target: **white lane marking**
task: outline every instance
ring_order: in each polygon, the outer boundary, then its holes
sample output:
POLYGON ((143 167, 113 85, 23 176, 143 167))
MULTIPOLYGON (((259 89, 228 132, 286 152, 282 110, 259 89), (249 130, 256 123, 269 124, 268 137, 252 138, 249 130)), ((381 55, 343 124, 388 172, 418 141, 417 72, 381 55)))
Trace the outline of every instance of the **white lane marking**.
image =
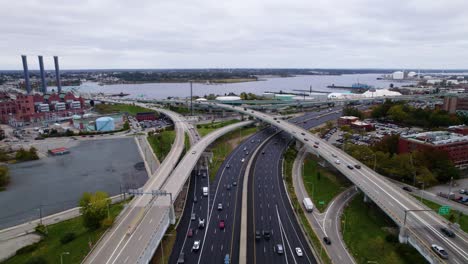
POLYGON ((140 235, 140 238, 139 236, 138 241, 140 241, 142 237, 142 235, 140 235))

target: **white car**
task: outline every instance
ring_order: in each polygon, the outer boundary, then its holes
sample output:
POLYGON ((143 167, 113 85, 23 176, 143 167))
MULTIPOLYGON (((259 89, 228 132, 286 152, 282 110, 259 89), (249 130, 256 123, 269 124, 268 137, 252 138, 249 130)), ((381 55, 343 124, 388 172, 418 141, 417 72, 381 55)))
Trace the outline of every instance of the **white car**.
POLYGON ((340 164, 341 163, 340 160, 337 159, 335 162, 336 164, 340 164))
POLYGON ((196 151, 192 151, 192 154, 196 154, 196 151))
POLYGON ((242 163, 246 161, 245 160, 243 157, 241 161, 242 163))
POLYGON ((195 252, 199 250, 200 246, 200 240, 196 240, 196 242, 195 240, 192 248, 192 251, 196 251, 195 252))
POLYGON ((297 247, 295 249, 297 256, 302 257, 303 256, 303 252, 301 248, 297 247))

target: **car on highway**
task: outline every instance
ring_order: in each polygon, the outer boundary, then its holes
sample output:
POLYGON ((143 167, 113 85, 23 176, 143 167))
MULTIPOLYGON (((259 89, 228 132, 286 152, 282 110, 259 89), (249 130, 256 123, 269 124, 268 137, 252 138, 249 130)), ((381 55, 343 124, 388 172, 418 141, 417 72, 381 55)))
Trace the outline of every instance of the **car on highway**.
POLYGON ((185 263, 184 258, 184 253, 182 253, 184 252, 180 253, 179 258, 178 256, 177 264, 181 264, 185 263))
POLYGON ((247 151, 246 150, 245 155, 248 155, 250 153, 247 151))
POLYGON ((195 203, 197 203, 197 198, 198 197, 194 196, 193 201, 195 203))
POLYGON ((411 188, 407 186, 403 186, 402 189, 408 192, 412 192, 412 189, 411 188))
POLYGON ((196 154, 196 151, 192 151, 192 154, 196 154))
POLYGON ((261 154, 265 154, 265 151, 262 151, 261 154))
POLYGON ((306 138, 304 138, 304 141, 308 141, 308 139, 306 138))
POLYGON ((241 160, 242 163, 246 161, 245 160, 243 157, 241 160))
POLYGON ((304 136, 305 134, 306 133, 302 133, 300 134, 304 136))
POLYGON ((196 215, 197 214, 193 213, 191 215, 191 221, 194 221, 196 219, 196 215))
POLYGON ((219 227, 220 229, 224 229, 225 227, 225 221, 224 220, 220 220, 219 223, 219 227))
POLYGON ((361 169, 361 166, 357 164, 354 166, 356 169, 361 169))
POLYGON ((231 184, 227 184, 226 188, 228 189, 226 190, 231 190, 232 186, 231 188, 231 184))
POLYGON ((448 259, 448 253, 440 246, 436 244, 432 244, 431 247, 433 251, 437 254, 443 259, 448 259))
POLYGON ((317 145, 319 145, 319 142, 315 141, 314 143, 317 145))
POLYGON ((237 182, 235 180, 232 185, 235 186, 237 186, 237 182))
POLYGON ((318 148, 318 146, 316 145, 312 146, 315 148, 318 148))
POLYGON ((270 240, 271 236, 270 231, 268 230, 263 230, 263 236, 265 239, 266 240, 270 240))
POLYGON ((255 233, 255 238, 256 240, 260 240, 262 236, 261 237, 261 232, 258 230, 256 230, 255 233))
POLYGON ((339 161, 338 159, 334 162, 339 165, 341 163, 340 160, 339 161))
POLYGON ((336 154, 332 153, 332 157, 336 158, 338 156, 336 154))
POLYGON ((193 235, 193 229, 191 228, 190 227, 187 233, 187 237, 192 237, 193 235))
POLYGON ((347 165, 347 167, 351 170, 353 170, 355 168, 351 165, 347 165))
POLYGON ((192 248, 192 251, 197 252, 199 250, 200 246, 200 240, 196 240, 196 242, 195 240, 192 248))
POLYGON ((222 203, 218 203, 217 209, 219 210, 223 210, 223 206, 222 203))
POLYGON ((323 242, 324 240, 325 244, 330 245, 331 243, 331 239, 330 241, 329 237, 323 237, 323 242))
POLYGON ((303 252, 301 248, 300 247, 296 247, 295 249, 297 256, 302 257, 303 256, 303 252))
POLYGON ((440 230, 447 236, 453 238, 455 237, 455 233, 451 230, 445 227, 442 227, 440 230))
POLYGON ((205 220, 200 218, 199 219, 199 224, 198 225, 199 229, 203 229, 205 225, 205 220))
POLYGON ((251 143, 254 143, 255 142, 253 138, 251 141, 251 143))
POLYGON ((282 244, 277 244, 275 247, 275 252, 280 255, 284 253, 284 249, 282 244))
POLYGON ((226 168, 230 168, 230 164, 228 164, 227 163, 226 168))

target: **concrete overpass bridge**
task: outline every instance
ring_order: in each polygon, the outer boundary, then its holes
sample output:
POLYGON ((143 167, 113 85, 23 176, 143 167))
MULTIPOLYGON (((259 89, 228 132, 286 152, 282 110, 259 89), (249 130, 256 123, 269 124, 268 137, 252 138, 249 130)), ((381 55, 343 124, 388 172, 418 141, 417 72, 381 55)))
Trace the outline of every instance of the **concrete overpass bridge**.
POLYGON ((413 197, 377 173, 344 152, 338 149, 298 126, 271 116, 267 114, 243 107, 208 102, 209 105, 249 115, 261 121, 277 127, 287 132, 299 142, 307 146, 309 150, 327 161, 344 175, 365 193, 366 197, 378 205, 400 228, 400 242, 407 242, 411 244, 431 263, 468 263, 468 235, 461 230, 454 230, 457 236, 455 239, 446 237, 439 228, 449 226, 449 222, 432 211, 413 197), (443 260, 431 250, 431 244, 437 244, 445 248, 449 255, 449 260, 443 260), (361 169, 349 169, 348 165, 353 166, 357 164, 361 165, 361 169), (314 147, 317 143, 319 148, 314 147))

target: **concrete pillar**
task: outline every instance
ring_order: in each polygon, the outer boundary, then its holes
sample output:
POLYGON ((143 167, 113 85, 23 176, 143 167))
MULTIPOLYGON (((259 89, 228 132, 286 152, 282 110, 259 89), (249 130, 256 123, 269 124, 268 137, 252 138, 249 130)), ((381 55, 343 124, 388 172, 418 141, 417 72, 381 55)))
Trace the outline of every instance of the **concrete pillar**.
POLYGON ((400 227, 399 234, 399 242, 405 244, 409 243, 408 242, 407 231, 406 227, 400 227))
POLYGON ((222 116, 223 118, 226 117, 226 112, 223 108, 222 112, 222 116))
POLYGON ((295 149, 298 151, 302 148, 303 144, 301 141, 297 140, 296 139, 295 149))
POLYGON ((169 215, 170 221, 170 222, 173 226, 176 222, 176 220, 174 208, 173 204, 171 204, 170 209, 169 215))
POLYGON ((364 194, 364 199, 362 200, 366 203, 371 201, 370 200, 367 195, 364 194))

